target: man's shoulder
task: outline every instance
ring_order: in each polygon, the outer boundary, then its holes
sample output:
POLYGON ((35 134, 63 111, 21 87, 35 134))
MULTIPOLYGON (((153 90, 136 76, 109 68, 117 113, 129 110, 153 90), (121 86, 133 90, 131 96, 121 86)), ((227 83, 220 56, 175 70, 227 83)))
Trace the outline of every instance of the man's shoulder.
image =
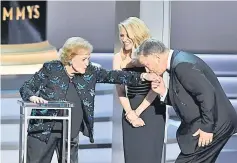
POLYGON ((174 71, 177 73, 183 73, 192 68, 193 66, 193 64, 188 62, 182 62, 178 63, 174 68, 174 71))
POLYGON ((196 56, 192 53, 183 51, 179 51, 175 57, 174 58, 173 62, 172 67, 175 68, 179 65, 181 64, 183 65, 196 64, 198 60, 197 57, 198 56, 196 56))

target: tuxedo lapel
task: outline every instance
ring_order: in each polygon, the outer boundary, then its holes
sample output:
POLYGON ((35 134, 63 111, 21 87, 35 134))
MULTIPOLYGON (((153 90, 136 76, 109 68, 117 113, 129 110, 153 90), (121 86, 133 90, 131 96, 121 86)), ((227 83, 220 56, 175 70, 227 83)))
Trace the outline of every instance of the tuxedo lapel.
POLYGON ((167 71, 163 73, 163 80, 166 88, 169 89, 169 88, 170 75, 167 71))
POLYGON ((170 63, 170 72, 173 70, 174 64, 173 65, 175 58, 180 51, 178 50, 174 50, 172 54, 172 55, 170 63))

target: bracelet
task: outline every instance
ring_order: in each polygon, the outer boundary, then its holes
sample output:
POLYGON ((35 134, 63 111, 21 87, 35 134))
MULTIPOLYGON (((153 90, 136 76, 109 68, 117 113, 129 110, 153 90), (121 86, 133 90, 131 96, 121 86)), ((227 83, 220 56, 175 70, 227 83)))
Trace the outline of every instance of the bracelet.
POLYGON ((142 73, 141 76, 141 80, 144 81, 145 81, 144 75, 147 73, 142 73))

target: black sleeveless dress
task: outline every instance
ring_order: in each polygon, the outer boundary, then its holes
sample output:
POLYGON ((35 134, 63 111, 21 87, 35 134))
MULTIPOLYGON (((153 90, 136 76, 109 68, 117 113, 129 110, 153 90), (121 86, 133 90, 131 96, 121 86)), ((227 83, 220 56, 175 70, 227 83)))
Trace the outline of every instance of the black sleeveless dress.
MULTIPOLYGON (((153 102, 140 116, 143 120, 145 122, 145 126, 141 127, 135 128, 126 120, 125 116, 125 112, 123 112, 122 121, 123 135, 123 139, 124 153, 125 163, 159 163, 161 162, 163 146, 164 139, 165 121, 165 116, 166 106, 160 103, 159 95, 153 102)), ((151 82, 145 82, 136 87, 132 86, 127 86, 127 97, 129 98, 130 104, 133 110, 137 109, 137 108, 141 103, 144 99, 151 88, 151 82)), ((145 72, 145 67, 135 67, 133 68, 126 68, 122 70, 127 71, 145 72)))

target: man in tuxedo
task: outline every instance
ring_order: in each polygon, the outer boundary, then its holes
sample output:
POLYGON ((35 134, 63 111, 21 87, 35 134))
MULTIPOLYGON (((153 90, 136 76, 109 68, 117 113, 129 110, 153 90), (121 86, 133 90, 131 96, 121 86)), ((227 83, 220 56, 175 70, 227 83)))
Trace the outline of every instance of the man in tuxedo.
POLYGON ((168 49, 163 43, 151 38, 142 43, 138 49, 136 56, 140 63, 156 74, 162 76, 165 71, 167 71, 170 77, 169 82, 169 88, 167 89, 162 78, 157 82, 152 82, 152 89, 160 95, 162 100, 168 105, 172 105, 181 120, 181 124, 177 131, 177 140, 181 150, 181 152, 176 161, 176 163, 214 163, 218 156, 221 150, 227 142, 230 137, 237 131, 237 115, 233 107, 220 84, 216 76, 209 66, 202 60, 193 54, 185 52, 168 49))

